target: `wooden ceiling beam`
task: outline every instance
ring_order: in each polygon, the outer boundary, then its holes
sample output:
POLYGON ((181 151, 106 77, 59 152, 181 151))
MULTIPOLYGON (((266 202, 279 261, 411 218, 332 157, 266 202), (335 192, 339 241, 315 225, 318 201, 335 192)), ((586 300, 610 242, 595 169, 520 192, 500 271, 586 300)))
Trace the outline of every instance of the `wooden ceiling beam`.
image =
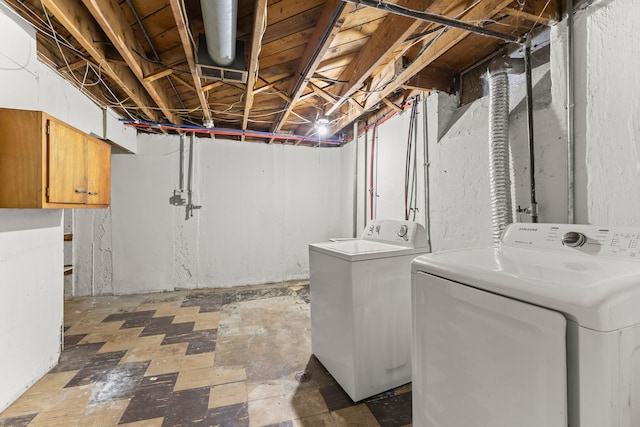
POLYGON ((531 22, 546 23, 547 26, 552 21, 558 21, 560 18, 560 5, 565 2, 556 1, 544 2, 546 1, 523 2, 515 0, 508 7, 509 13, 514 12, 520 13, 522 17, 531 22))
MULTIPOLYGON (((470 33, 466 31, 455 28, 450 28, 435 40, 425 51, 400 73, 394 81, 389 83, 383 90, 374 93, 369 96, 365 104, 365 109, 371 108, 381 100, 397 89, 406 81, 432 63, 450 49, 466 38, 470 33)), ((509 0, 485 0, 474 7, 465 14, 463 19, 467 21, 476 21, 492 17, 504 9, 511 1, 509 0)))
POLYGON ((44 5, 54 16, 72 35, 100 66, 104 71, 140 109, 148 118, 155 121, 159 118, 157 113, 153 108, 155 104, 137 78, 126 66, 110 63, 107 58, 106 46, 102 42, 104 38, 102 31, 80 0, 42 0, 44 5))
POLYGON ((173 74, 173 70, 171 69, 165 69, 160 71, 145 77, 144 76, 144 81, 149 82, 151 82, 160 79, 169 75, 173 74))
MULTIPOLYGON (((347 98, 357 91, 378 66, 388 60, 406 39, 416 31, 423 23, 418 20, 389 13, 382 23, 366 44, 361 48, 356 56, 342 72, 338 80, 348 81, 347 84, 336 87, 332 92, 341 100, 326 111, 326 115, 332 115, 347 98)), ((410 9, 426 11, 434 11, 441 7, 445 1, 441 0, 432 1, 426 9, 424 0, 400 0, 397 5, 410 9)))
POLYGON ((220 81, 216 81, 214 82, 209 84, 202 87, 203 92, 207 92, 219 87, 223 85, 224 84, 220 81))
POLYGON ((429 91, 435 89, 443 92, 450 93, 452 92, 454 73, 448 69, 433 67, 427 67, 417 73, 404 83, 400 87, 413 90, 427 90, 429 91))
POLYGON ((297 102, 304 92, 309 80, 314 74, 324 55, 342 26, 346 17, 354 8, 352 4, 345 4, 340 0, 328 0, 319 19, 314 31, 309 40, 302 56, 300 59, 298 67, 293 76, 292 82, 287 93, 290 93, 291 101, 282 115, 272 128, 272 132, 280 132, 291 114, 297 102))
MULTIPOLYGON (((466 38, 470 33, 466 31, 454 28, 450 28, 437 38, 429 47, 397 76, 394 81, 390 82, 381 91, 373 93, 366 99, 364 106, 364 112, 368 111, 389 95, 399 88, 408 80, 436 60, 454 46, 466 38)), ((512 0, 484 0, 468 11, 464 14, 463 19, 469 21, 485 20, 496 15, 512 2, 512 0)), ((347 111, 335 125, 331 128, 331 134, 335 133, 359 117, 360 114, 353 108, 347 111)))
MULTIPOLYGON (((254 98, 254 88, 259 72, 259 65, 258 60, 260 53, 263 38, 266 28, 267 22, 267 0, 256 0, 254 7, 254 17, 251 48, 246 91, 246 96, 242 124, 242 129, 247 130, 250 112, 253 106, 254 98)), ((242 136, 241 140, 244 140, 244 136, 242 136)))
POLYGON ((269 82, 261 78, 259 79, 266 83, 265 85, 260 87, 256 89, 254 89, 253 94, 256 95, 258 94, 269 90, 275 88, 275 86, 289 80, 292 76, 288 76, 286 77, 278 80, 274 82, 269 83, 269 82))
POLYGON ((402 108, 401 108, 386 98, 383 98, 382 100, 384 104, 388 107, 392 109, 397 113, 401 113, 403 111, 402 108))
POLYGON ((75 62, 67 65, 68 64, 62 65, 64 66, 57 67, 57 71, 60 72, 67 72, 76 70, 82 68, 86 67, 89 63, 89 61, 85 59, 81 59, 81 60, 75 62))
POLYGON ((364 107, 358 103, 355 99, 351 98, 349 98, 348 101, 351 106, 357 110, 360 115, 364 110, 364 107))
POLYGON ((203 121, 211 121, 212 119, 207 99, 203 90, 200 78, 197 73, 195 59, 191 42, 192 38, 190 37, 189 30, 182 8, 180 0, 169 0, 172 12, 177 28, 188 65, 193 81, 194 86, 203 114, 203 121))
POLYGON ((173 75, 172 73, 172 80, 191 92, 195 92, 196 91, 193 85, 186 80, 178 74, 174 73, 173 75))
POLYGON ((519 9, 509 7, 504 9, 504 12, 510 15, 523 19, 532 23, 537 23, 542 24, 547 26, 551 23, 551 19, 549 16, 539 15, 535 15, 524 11, 519 9))
POLYGON ((315 93, 322 98, 328 102, 333 105, 337 102, 336 98, 325 90, 319 87, 310 81, 308 84, 315 93))
POLYGON ((282 99, 289 104, 292 104, 293 102, 291 98, 290 98, 281 91, 276 89, 276 90, 274 93, 274 94, 282 99))
MULTIPOLYGON (((144 76, 153 74, 154 70, 151 64, 141 56, 145 52, 141 44, 136 38, 134 32, 117 0, 82 0, 82 2, 126 62, 133 73, 152 98, 169 121, 173 123, 182 123, 181 119, 171 111, 171 97, 159 81, 145 82, 144 76)), ((75 16, 76 10, 72 10, 69 16, 75 16)), ((68 0, 48 0, 52 1, 70 1, 68 0)))

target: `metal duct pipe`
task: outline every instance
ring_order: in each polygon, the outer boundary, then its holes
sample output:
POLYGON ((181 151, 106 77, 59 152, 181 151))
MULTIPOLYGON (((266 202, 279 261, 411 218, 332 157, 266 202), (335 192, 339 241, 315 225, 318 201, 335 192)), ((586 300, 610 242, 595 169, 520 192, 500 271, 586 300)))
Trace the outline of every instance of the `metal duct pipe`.
POLYGON ((237 0, 201 0, 201 6, 208 52, 212 60, 217 64, 221 66, 228 66, 234 63, 236 52, 237 0))
POLYGON ((489 68, 488 78, 490 86, 490 104, 489 133, 490 145, 489 149, 490 159, 490 188, 492 211, 493 238, 495 246, 499 244, 502 232, 507 225, 513 222, 513 208, 511 190, 509 135, 509 84, 507 71, 510 67, 510 58, 502 57, 493 62, 489 68))

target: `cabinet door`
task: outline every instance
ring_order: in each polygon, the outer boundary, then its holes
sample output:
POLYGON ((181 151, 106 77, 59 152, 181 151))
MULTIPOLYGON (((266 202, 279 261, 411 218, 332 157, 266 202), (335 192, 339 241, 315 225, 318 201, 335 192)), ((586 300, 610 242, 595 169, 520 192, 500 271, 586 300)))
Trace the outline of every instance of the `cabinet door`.
POLYGON ((49 166, 48 171, 48 203, 70 203, 81 204, 86 203, 87 191, 85 172, 85 153, 84 142, 85 136, 74 129, 57 121, 49 120, 48 141, 49 166))
POLYGON ((87 185, 87 204, 109 205, 110 201, 110 160, 111 148, 108 144, 90 137, 86 137, 86 163, 87 185))

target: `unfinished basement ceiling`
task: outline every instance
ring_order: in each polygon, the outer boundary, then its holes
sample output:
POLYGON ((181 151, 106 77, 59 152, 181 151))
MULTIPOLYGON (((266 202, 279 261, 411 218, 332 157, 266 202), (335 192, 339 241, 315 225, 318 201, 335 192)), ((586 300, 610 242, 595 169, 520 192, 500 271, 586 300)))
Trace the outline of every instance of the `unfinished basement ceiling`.
POLYGON ((558 20, 563 2, 556 0, 405 0, 375 1, 375 6, 337 0, 238 0, 236 39, 244 43, 244 67, 248 72, 246 82, 199 77, 197 72, 199 40, 204 28, 200 0, 4 0, 37 28, 38 56, 102 106, 112 107, 125 118, 142 122, 165 123, 199 127, 211 120, 215 127, 248 132, 241 139, 279 143, 301 143, 300 139, 262 137, 261 132, 317 137, 316 120, 324 116, 330 120, 330 137, 349 138, 354 120, 373 120, 374 116, 398 107, 411 96, 434 89, 454 93, 461 73, 500 51, 512 42, 389 12, 392 5, 453 19, 510 36, 525 37, 536 28, 558 20))

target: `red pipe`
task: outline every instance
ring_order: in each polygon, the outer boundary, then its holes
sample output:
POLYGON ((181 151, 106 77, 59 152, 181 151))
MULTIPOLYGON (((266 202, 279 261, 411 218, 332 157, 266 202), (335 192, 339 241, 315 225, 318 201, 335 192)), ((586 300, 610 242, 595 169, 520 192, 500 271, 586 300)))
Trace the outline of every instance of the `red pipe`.
POLYGON ((218 128, 214 129, 201 128, 197 127, 182 127, 178 125, 162 124, 156 124, 140 122, 125 122, 126 125, 142 128, 155 128, 159 129, 181 131, 189 133, 193 133, 217 135, 223 135, 238 136, 253 137, 267 139, 279 139, 301 141, 314 142, 318 144, 322 143, 328 145, 340 146, 342 144, 338 141, 320 140, 317 138, 296 135, 265 133, 228 129, 222 129, 218 128))

